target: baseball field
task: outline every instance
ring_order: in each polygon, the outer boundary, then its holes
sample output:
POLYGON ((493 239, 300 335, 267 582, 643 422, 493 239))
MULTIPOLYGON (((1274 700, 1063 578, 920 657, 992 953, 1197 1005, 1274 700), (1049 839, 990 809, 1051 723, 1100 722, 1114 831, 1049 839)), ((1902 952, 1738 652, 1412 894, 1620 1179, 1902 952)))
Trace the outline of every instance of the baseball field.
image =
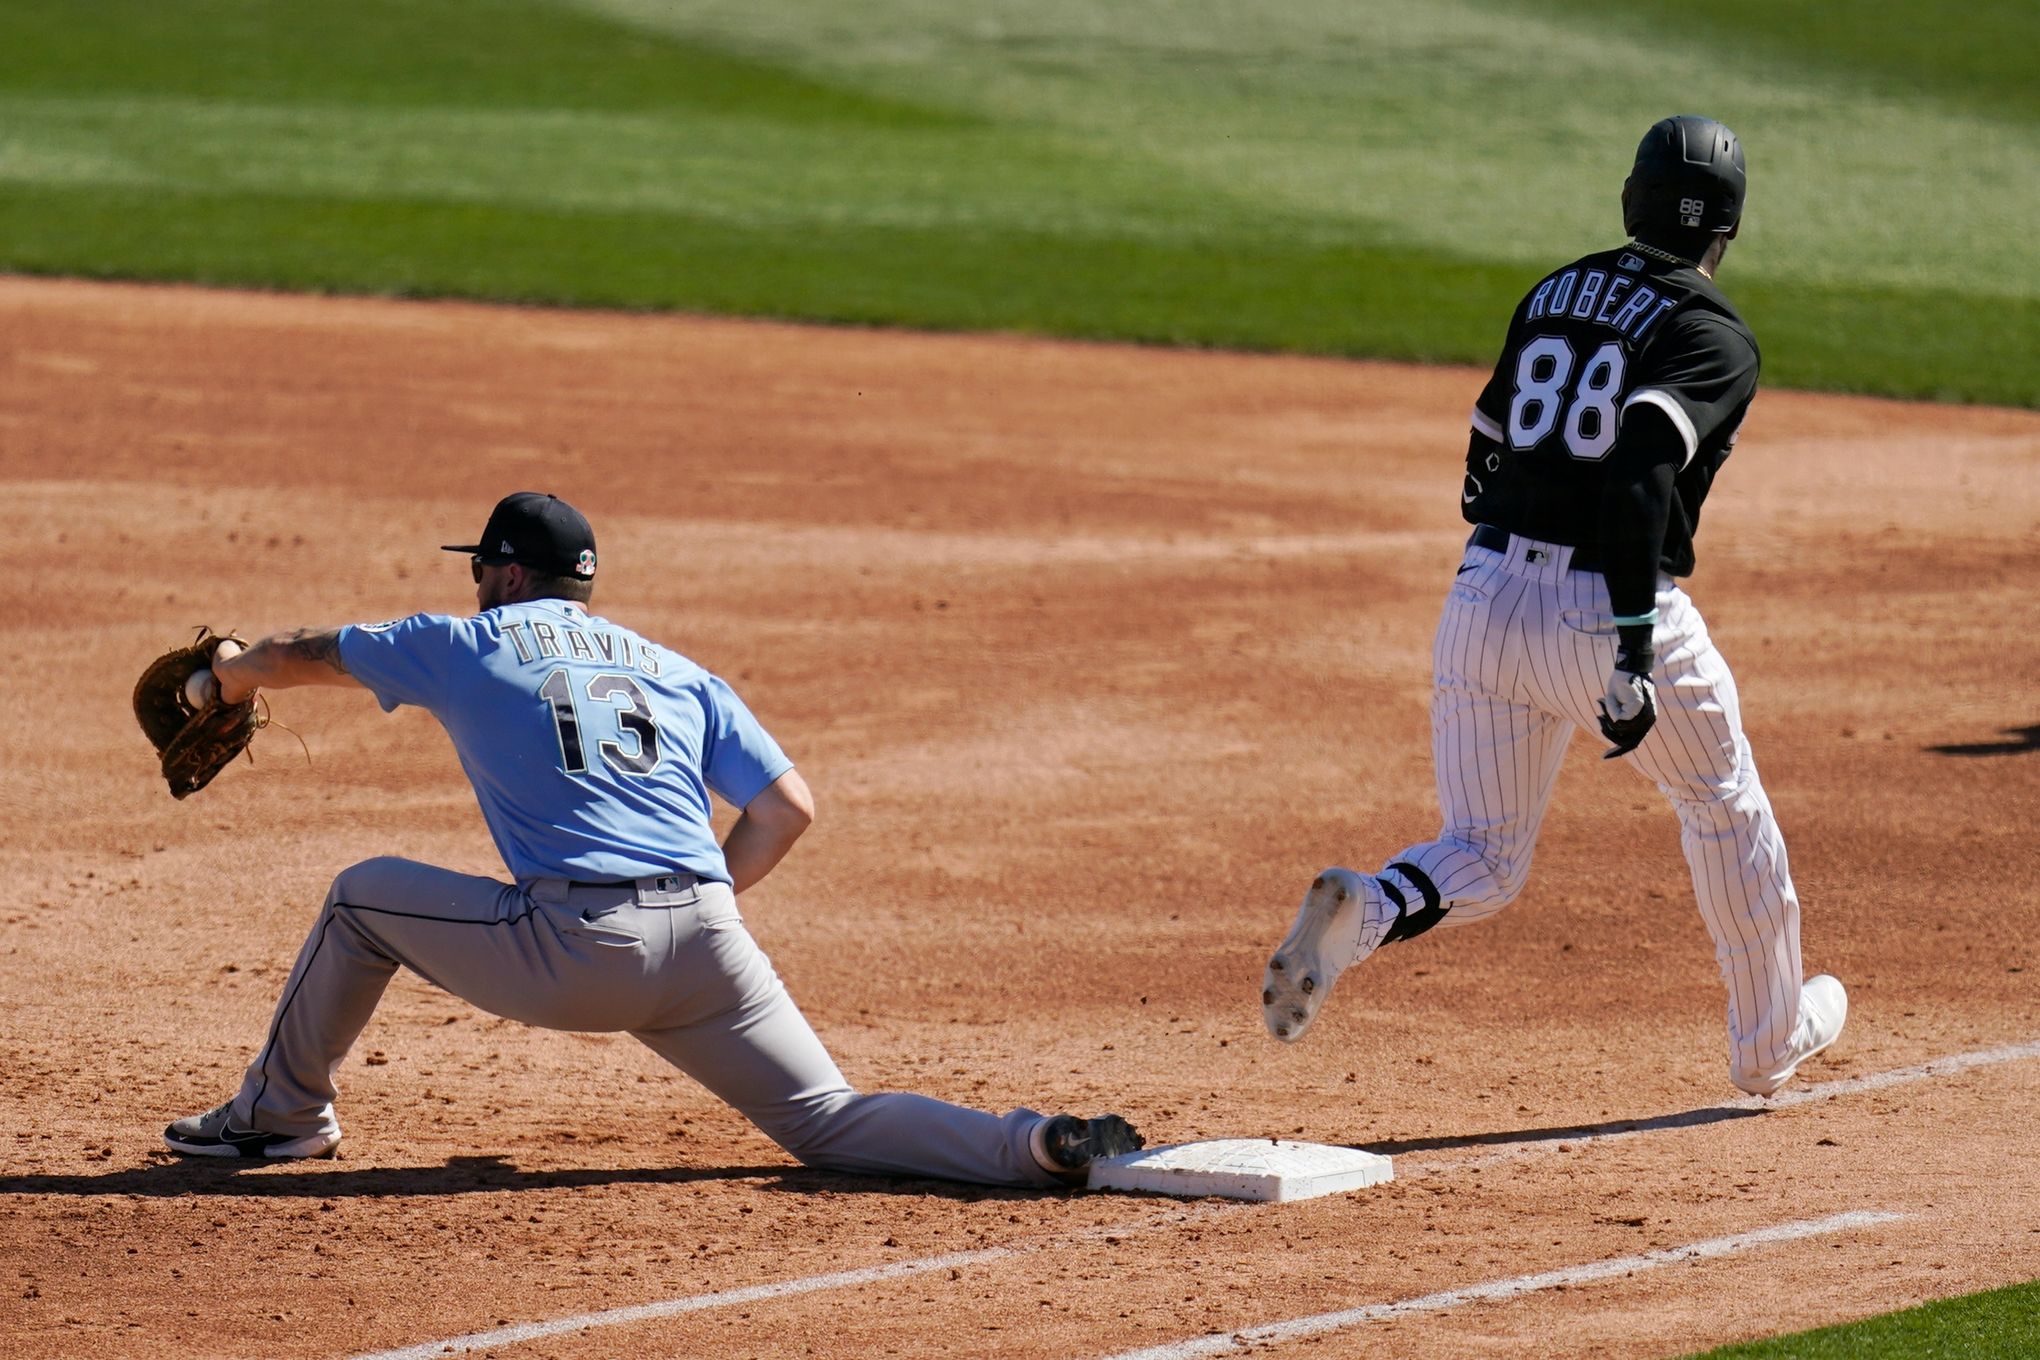
POLYGON ((1431 0, 1406 6, 642 0, 153 4, 0 6, 0 481, 7 489, 0 809, 0 1356, 1204 1356, 2029 1355, 2040 1349, 2040 656, 2040 283, 2027 238, 2040 198, 2032 7, 1992 0, 1928 26, 1896 2, 1822 7, 1431 0), (851 1080, 988 1107, 1124 1112, 1156 1142, 1271 1135, 1391 1154, 1391 1185, 1292 1205, 985 1190, 810 1172, 630 1039, 519 1027, 401 973, 342 1073, 338 1158, 242 1169, 169 1157, 159 1130, 231 1093, 334 872, 373 854, 499 872, 467 782, 431 718, 343 691, 280 692, 253 756, 185 803, 168 797, 128 706, 140 667, 202 623, 254 633, 473 607, 459 542, 503 492, 555 490, 589 512, 604 548, 597 609, 726 675, 796 759, 819 799, 818 823, 743 912, 851 1080), (1454 501, 1470 406, 1514 299, 1542 268, 1615 239, 1615 194, 1641 128, 1683 107, 1722 117, 1751 148, 1751 210, 1721 277, 1764 343, 1766 386, 1707 510, 1692 591, 1740 682, 1746 725, 1791 849, 1808 965, 1849 984, 1848 1031, 1776 1099, 1744 1099, 1725 1081, 1720 985, 1669 814, 1655 791, 1575 741, 1525 897, 1493 921, 1397 945, 1349 976, 1305 1043, 1282 1048, 1261 1028, 1259 972, 1315 870, 1379 858, 1436 828, 1427 707, 1432 630, 1466 532, 1454 501))

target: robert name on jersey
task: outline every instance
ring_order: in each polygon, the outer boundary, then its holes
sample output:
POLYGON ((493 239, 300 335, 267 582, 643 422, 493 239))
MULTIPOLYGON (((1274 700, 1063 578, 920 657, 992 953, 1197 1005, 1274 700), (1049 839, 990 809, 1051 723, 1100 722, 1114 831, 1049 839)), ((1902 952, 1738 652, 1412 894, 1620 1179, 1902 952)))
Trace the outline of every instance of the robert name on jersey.
POLYGON ((1524 313, 1524 321, 1563 318, 1598 323, 1615 329, 1633 344, 1639 343, 1657 320, 1678 305, 1679 299, 1662 297, 1650 285, 1640 285, 1634 273, 1647 267, 1643 259, 1625 250, 1615 262, 1615 272, 1574 264, 1548 277, 1532 292, 1524 313))

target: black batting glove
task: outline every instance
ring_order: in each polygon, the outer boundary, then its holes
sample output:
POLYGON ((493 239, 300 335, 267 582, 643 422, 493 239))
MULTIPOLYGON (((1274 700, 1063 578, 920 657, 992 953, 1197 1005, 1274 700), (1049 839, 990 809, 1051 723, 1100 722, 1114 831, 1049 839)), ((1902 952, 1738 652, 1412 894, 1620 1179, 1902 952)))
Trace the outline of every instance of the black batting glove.
POLYGON ((1609 677, 1606 693, 1599 703, 1599 728, 1612 747, 1602 757, 1609 760, 1628 754, 1639 745, 1655 723, 1657 713, 1654 684, 1649 678, 1655 659, 1651 643, 1651 629, 1646 625, 1620 627, 1621 645, 1609 677))

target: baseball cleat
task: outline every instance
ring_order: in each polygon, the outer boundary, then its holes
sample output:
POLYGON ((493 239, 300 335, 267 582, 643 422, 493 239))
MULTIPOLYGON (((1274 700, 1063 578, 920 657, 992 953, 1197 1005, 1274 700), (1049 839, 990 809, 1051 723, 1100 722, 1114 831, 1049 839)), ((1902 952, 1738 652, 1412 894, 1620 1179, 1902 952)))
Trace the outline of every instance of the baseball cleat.
POLYGON ((1794 1077, 1799 1064, 1830 1047, 1840 1036, 1847 1018, 1848 1002, 1844 986, 1831 975, 1819 975, 1803 983, 1799 1021, 1786 1059, 1773 1073, 1759 1075, 1732 1074, 1733 1083, 1752 1096, 1770 1096, 1794 1077))
POLYGON ((1362 875, 1337 866, 1319 873, 1305 894, 1294 924, 1267 964, 1261 997, 1266 1025, 1274 1037, 1290 1044, 1300 1039, 1315 1018, 1340 974, 1373 951, 1383 931, 1368 931, 1369 898, 1362 875))
POLYGON ((1093 1160, 1136 1152, 1145 1146, 1145 1139, 1120 1115, 1107 1115, 1086 1119, 1064 1114, 1042 1120, 1034 1129, 1031 1140, 1034 1155, 1044 1169, 1064 1180, 1081 1184, 1093 1160))
POLYGON ((210 1111, 175 1121, 164 1130, 164 1141, 172 1151, 183 1155, 225 1158, 233 1157, 300 1158, 330 1157, 341 1138, 340 1130, 296 1137, 235 1126, 231 1114, 232 1100, 210 1111))

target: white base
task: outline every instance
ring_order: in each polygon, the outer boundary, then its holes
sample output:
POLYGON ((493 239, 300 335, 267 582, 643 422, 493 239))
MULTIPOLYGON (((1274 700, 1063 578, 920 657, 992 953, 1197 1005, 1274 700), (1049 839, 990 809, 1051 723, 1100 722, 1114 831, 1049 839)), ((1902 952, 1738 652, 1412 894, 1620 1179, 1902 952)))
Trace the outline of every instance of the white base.
POLYGON ((1263 1202, 1288 1202, 1353 1190, 1393 1180, 1392 1161, 1387 1157, 1351 1148, 1271 1139, 1228 1139, 1164 1146, 1092 1162, 1089 1171, 1089 1189, 1149 1192, 1187 1198, 1212 1196, 1263 1202))

